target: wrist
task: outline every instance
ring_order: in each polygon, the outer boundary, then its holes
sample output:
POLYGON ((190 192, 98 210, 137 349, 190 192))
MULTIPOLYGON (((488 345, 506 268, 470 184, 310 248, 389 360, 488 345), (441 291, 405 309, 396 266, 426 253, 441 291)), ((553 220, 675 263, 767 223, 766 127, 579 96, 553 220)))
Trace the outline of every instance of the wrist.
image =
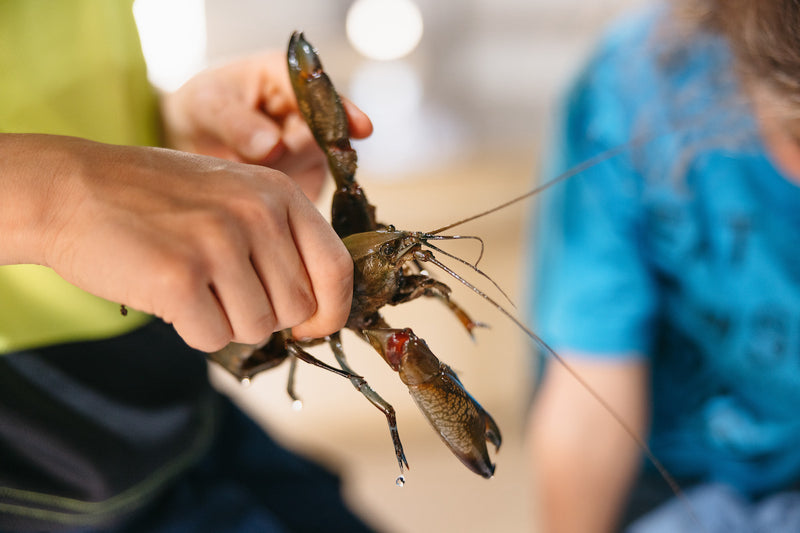
POLYGON ((83 141, 64 137, 36 134, 0 134, 0 264, 36 264, 47 265, 48 248, 54 241, 64 223, 64 213, 68 211, 69 202, 66 195, 65 176, 71 174, 70 166, 74 164, 68 143, 83 141))

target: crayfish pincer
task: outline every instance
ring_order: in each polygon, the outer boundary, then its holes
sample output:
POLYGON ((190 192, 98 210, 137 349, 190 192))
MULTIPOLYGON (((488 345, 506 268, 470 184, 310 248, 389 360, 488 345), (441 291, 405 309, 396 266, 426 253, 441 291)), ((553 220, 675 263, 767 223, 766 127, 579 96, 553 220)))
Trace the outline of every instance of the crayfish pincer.
POLYGON ((440 435, 452 452, 472 471, 489 479, 494 473, 494 466, 490 461, 485 441, 490 441, 498 449, 501 442, 499 429, 493 419, 469 394, 451 368, 438 360, 428 347, 426 342, 415 335, 411 329, 394 329, 365 330, 365 334, 373 346, 383 357, 392 369, 398 372, 401 380, 407 386, 412 397, 433 427, 440 435))
MULTIPOLYGON (((399 376, 421 411, 449 448, 470 470, 488 479, 495 471, 487 450, 487 441, 499 448, 501 441, 500 431, 492 418, 466 390, 453 370, 437 358, 424 341, 408 329, 392 329, 379 312, 386 305, 397 305, 425 296, 444 302, 469 332, 478 326, 450 297, 450 288, 425 272, 420 264, 427 262, 442 268, 450 275, 468 285, 462 278, 440 263, 426 247, 446 253, 430 244, 430 240, 458 238, 418 232, 399 231, 376 221, 375 210, 355 178, 357 155, 350 145, 348 120, 337 92, 323 69, 316 50, 296 31, 291 38, 288 51, 288 69, 300 111, 327 158, 336 187, 332 204, 332 225, 352 256, 354 264, 354 286, 352 304, 346 327, 372 346, 399 376)), ((288 359, 292 362, 288 390, 293 399, 294 362, 299 359, 346 377, 359 392, 385 415, 401 473, 408 467, 397 427, 394 408, 349 367, 339 332, 325 339, 295 340, 288 329, 275 334, 262 346, 231 345, 209 356, 241 379, 248 379, 258 372, 272 368, 288 359), (303 348, 328 342, 339 366, 335 368, 313 357, 303 348)))

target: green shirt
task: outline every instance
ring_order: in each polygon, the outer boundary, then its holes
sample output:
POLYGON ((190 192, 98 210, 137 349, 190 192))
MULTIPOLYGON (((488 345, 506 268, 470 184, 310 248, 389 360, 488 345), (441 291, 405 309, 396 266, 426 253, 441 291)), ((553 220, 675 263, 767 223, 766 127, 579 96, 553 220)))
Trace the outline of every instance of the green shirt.
MULTIPOLYGON (((146 78, 146 70, 131 10, 132 1, 86 0, 55 1, 39 0, 1 0, 0 5, 0 133, 45 133, 77 136, 114 144, 158 145, 160 136, 156 97, 146 78)), ((57 343, 111 337, 133 329, 148 321, 148 316, 134 311, 122 318, 118 303, 109 302, 88 294, 67 283, 50 269, 31 265, 0 266, 0 353, 57 343)))

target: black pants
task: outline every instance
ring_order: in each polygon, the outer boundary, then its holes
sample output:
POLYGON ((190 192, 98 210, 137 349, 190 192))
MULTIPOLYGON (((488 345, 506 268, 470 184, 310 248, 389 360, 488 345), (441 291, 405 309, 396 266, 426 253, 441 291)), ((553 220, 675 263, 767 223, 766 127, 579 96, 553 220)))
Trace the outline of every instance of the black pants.
POLYGON ((205 355, 187 347, 170 327, 156 320, 143 328, 113 339, 59 345, 0 356, 0 531, 216 532, 369 531, 342 503, 338 478, 325 469, 279 446, 230 402, 215 392, 208 382, 205 355))

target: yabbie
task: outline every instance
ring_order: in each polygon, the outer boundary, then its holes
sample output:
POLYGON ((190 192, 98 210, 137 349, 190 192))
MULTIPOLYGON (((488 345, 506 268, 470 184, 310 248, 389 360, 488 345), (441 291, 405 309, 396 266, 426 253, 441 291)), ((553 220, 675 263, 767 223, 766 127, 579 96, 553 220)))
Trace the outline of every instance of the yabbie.
MULTIPOLYGON (((399 231, 376 221, 375 210, 354 178, 357 157, 350 145, 348 121, 340 99, 330 80, 323 70, 317 53, 300 32, 291 36, 288 53, 289 72, 300 110, 319 145, 326 154, 336 187, 332 204, 332 224, 353 258, 355 268, 353 300, 346 326, 373 347, 399 376, 419 408, 452 452, 472 471, 486 478, 492 477, 495 467, 489 456, 487 441, 499 448, 501 441, 500 431, 493 419, 467 391, 453 370, 439 360, 424 341, 408 328, 391 328, 380 313, 382 306, 400 304, 424 296, 441 301, 454 313, 469 332, 478 326, 449 296, 451 288, 426 274, 420 266, 424 261, 437 265, 461 281, 465 281, 436 260, 429 248, 440 251, 428 241, 457 238, 424 233, 399 231)), ((233 344, 209 356, 241 379, 247 379, 288 359, 300 359, 348 378, 356 389, 386 415, 401 475, 397 483, 403 483, 403 471, 408 465, 398 432, 394 408, 349 367, 338 331, 326 339, 316 339, 302 342, 292 338, 289 330, 274 334, 262 347, 233 344), (335 368, 316 359, 304 349, 324 342, 330 345, 339 366, 335 368)), ((290 371, 290 392, 294 388, 290 371)))

